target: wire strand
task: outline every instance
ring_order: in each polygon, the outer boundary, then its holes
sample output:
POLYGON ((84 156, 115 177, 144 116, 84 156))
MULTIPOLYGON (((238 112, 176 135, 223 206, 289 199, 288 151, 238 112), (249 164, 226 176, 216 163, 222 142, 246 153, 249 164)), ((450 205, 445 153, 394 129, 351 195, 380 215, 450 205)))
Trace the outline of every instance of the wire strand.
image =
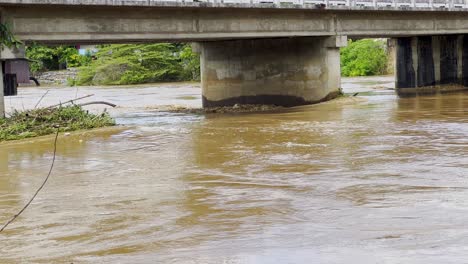
POLYGON ((33 196, 25 206, 15 215, 7 222, 5 224, 0 230, 0 233, 18 217, 25 211, 45 185, 47 182, 52 172, 54 165, 56 157, 57 147, 57 141, 59 133, 59 128, 57 128, 57 131, 55 136, 54 145, 53 156, 51 165, 47 176, 41 185, 37 190, 33 196))

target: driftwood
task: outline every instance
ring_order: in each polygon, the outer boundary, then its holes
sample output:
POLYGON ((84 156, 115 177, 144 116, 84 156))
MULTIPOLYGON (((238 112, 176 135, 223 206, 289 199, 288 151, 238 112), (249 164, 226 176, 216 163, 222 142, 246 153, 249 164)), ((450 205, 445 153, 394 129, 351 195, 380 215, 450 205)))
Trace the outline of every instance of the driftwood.
POLYGON ((70 100, 54 105, 47 107, 45 108, 48 109, 54 108, 57 107, 65 105, 63 104, 74 103, 76 101, 87 98, 95 95, 93 94, 88 94, 90 95, 86 95, 75 99, 70 100))
POLYGON ((38 80, 34 77, 30 77, 29 80, 31 80, 37 85, 35 86, 40 86, 40 84, 38 80))
MULTIPOLYGON (((78 100, 84 99, 89 97, 94 96, 94 94, 91 94, 84 96, 74 99, 66 101, 62 103, 46 107, 46 109, 51 109, 57 107, 63 106, 65 104, 72 103, 72 104, 78 100)), ((98 104, 102 104, 107 105, 112 107, 116 107, 116 105, 115 104, 103 101, 93 101, 91 102, 76 104, 76 105, 80 106, 93 105, 98 104)))
POLYGON ((83 104, 78 104, 78 106, 84 106, 88 105, 101 104, 107 105, 112 107, 116 107, 116 105, 108 102, 102 101, 91 101, 93 102, 81 103, 83 104))
POLYGON ((42 96, 36 104, 34 108, 35 110, 39 105, 40 103, 47 94, 48 94, 49 90, 47 90, 42 96))

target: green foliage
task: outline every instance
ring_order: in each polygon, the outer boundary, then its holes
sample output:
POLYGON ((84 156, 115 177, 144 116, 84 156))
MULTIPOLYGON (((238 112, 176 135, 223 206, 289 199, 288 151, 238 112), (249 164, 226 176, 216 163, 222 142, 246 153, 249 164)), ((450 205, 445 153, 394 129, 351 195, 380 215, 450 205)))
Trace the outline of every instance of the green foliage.
POLYGON ((61 69, 61 65, 65 65, 68 67, 77 67, 87 65, 91 62, 91 55, 80 55, 75 47, 71 46, 64 46, 50 47, 36 44, 32 44, 26 48, 26 56, 33 61, 30 64, 30 69, 33 73, 41 71, 53 70, 57 70, 61 69))
POLYGON ((5 23, 6 24, 0 23, 0 49, 3 49, 4 45, 5 46, 9 48, 15 47, 19 48, 18 47, 23 43, 19 40, 12 34, 10 25, 5 23))
POLYGON ((115 121, 106 113, 99 115, 90 114, 78 106, 74 105, 72 106, 62 107, 50 109, 37 109, 20 112, 14 112, 10 118, 0 118, 0 141, 14 140, 44 135, 55 133, 56 129, 52 127, 59 124, 61 132, 96 128, 115 125, 115 121))
POLYGON ((51 68, 55 61, 54 57, 54 53, 52 49, 46 46, 38 45, 31 45, 33 46, 28 46, 26 49, 26 57, 33 61, 31 62, 30 63, 30 71, 34 73, 44 69, 51 68))
POLYGON ((91 61, 89 65, 81 68, 77 79, 74 83, 77 85, 114 85, 135 84, 166 81, 174 81, 193 80, 199 78, 199 56, 193 53, 189 45, 180 44, 158 43, 160 44, 127 44, 105 45, 99 47, 99 51, 95 54, 96 60, 91 61))
POLYGON ((185 79, 192 80, 199 80, 200 78, 200 57, 199 55, 194 53, 192 50, 191 46, 187 45, 184 45, 180 53, 180 57, 184 68, 185 76, 186 74, 185 79))
POLYGON ((341 71, 343 76, 364 76, 384 74, 386 73, 387 58, 386 49, 385 51, 386 44, 384 40, 362 39, 364 40, 353 41, 349 40, 347 47, 341 49, 341 71))

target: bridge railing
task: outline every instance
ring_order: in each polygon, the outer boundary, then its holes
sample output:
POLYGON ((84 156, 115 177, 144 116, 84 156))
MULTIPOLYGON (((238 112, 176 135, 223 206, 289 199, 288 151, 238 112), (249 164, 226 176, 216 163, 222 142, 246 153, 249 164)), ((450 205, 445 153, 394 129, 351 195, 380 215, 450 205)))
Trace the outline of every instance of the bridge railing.
POLYGON ((149 2, 160 2, 164 1, 183 2, 204 2, 215 3, 238 4, 273 4, 278 6, 283 4, 304 5, 342 6, 361 7, 377 7, 418 8, 434 8, 438 9, 451 8, 468 8, 468 0, 138 0, 136 1, 149 2))

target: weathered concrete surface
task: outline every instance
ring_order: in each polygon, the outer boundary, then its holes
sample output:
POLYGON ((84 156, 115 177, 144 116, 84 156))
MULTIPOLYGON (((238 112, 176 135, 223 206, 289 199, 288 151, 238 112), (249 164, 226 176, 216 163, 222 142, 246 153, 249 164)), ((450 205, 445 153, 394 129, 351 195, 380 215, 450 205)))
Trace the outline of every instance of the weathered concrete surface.
POLYGON ((445 36, 427 36, 400 38, 397 39, 397 56, 396 79, 396 86, 397 90, 400 95, 458 91, 468 89, 466 80, 468 79, 468 43, 466 35, 449 35, 445 36))
POLYGON ((4 47, 1 49, 0 50, 0 59, 5 60, 13 59, 24 58, 26 57, 25 48, 24 46, 18 48, 14 47, 12 48, 4 47))
POLYGON ((465 12, 455 11, 429 11, 425 10, 403 11, 375 10, 371 8, 352 10, 289 8, 243 8, 226 4, 221 7, 213 7, 208 3, 189 3, 185 6, 174 8, 181 3, 176 3, 172 6, 157 4, 147 6, 145 1, 126 3, 132 1, 74 1, 69 5, 60 4, 70 1, 22 1, 21 3, 36 3, 34 4, 10 4, 20 2, 0 0, 0 9, 2 14, 13 26, 13 31, 22 40, 49 43, 71 43, 75 44, 171 41, 199 41, 256 38, 347 35, 352 36, 375 36, 379 37, 421 35, 460 34, 468 33, 468 17, 465 12), (102 3, 113 3, 106 6, 102 3))
POLYGON ((346 38, 332 38, 314 37, 306 38, 298 38, 243 40, 208 42, 200 43, 201 55, 201 78, 204 107, 227 106, 238 104, 271 104, 285 106, 293 106, 314 103, 333 98, 339 93, 340 85, 340 65, 338 45, 346 45, 346 38))
POLYGON ((402 11, 441 11, 467 11, 466 5, 463 7, 455 7, 451 1, 447 0, 443 1, 446 5, 442 8, 436 5, 431 5, 431 1, 417 1, 421 4, 425 2, 429 6, 415 5, 417 6, 407 5, 397 5, 394 0, 389 1, 374 1, 372 6, 364 5, 357 5, 356 1, 343 1, 340 3, 335 2, 335 4, 323 5, 316 3, 299 2, 295 3, 281 0, 277 1, 256 1, 252 0, 248 1, 237 0, 231 1, 214 0, 188 1, 177 0, 173 1, 155 0, 0 0, 0 4, 7 5, 51 5, 74 6, 95 6, 118 7, 126 6, 135 7, 168 7, 185 8, 189 7, 206 8, 244 8, 267 9, 300 9, 355 10, 379 10, 402 11), (388 5, 377 5, 377 2, 385 3, 388 5))
POLYGON ((396 48, 397 42, 396 44, 396 39, 390 38, 387 40, 386 52, 388 60, 387 61, 387 74, 393 74, 395 73, 396 63, 396 48))

